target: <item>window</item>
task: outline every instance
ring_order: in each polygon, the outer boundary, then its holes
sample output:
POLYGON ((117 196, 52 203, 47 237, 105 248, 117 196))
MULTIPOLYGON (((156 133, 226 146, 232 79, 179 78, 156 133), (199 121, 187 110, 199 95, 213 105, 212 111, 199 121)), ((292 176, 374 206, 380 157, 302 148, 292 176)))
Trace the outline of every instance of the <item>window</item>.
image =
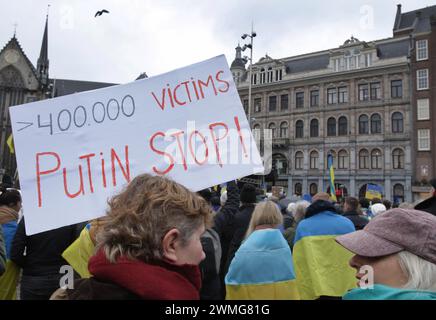
POLYGON ((371 153, 371 165, 372 169, 381 169, 382 167, 382 155, 380 150, 378 149, 374 149, 371 153))
POLYGON ((338 120, 338 132, 339 136, 347 135, 348 133, 347 117, 341 116, 338 120))
POLYGON ((285 138, 287 138, 288 134, 288 126, 287 122, 282 122, 280 125, 280 137, 285 138))
POLYGON ((261 84, 265 83, 265 70, 263 67, 260 71, 260 82, 261 84))
POLYGON ((311 183, 310 186, 310 195, 313 196, 317 193, 318 193, 318 187, 316 183, 311 183))
POLYGON ((348 91, 347 87, 339 87, 338 90, 338 103, 347 103, 348 101, 348 91))
POLYGON ((273 166, 276 170, 277 174, 281 175, 286 174, 287 174, 288 170, 288 163, 286 157, 280 154, 277 154, 273 156, 273 166))
POLYGON ((318 137, 319 135, 319 129, 318 120, 316 119, 312 119, 310 123, 310 137, 318 137))
POLYGON ((338 169, 346 169, 348 168, 349 160, 347 151, 343 150, 340 150, 338 153, 338 169))
POLYGON ((335 104, 337 102, 336 99, 336 88, 329 88, 331 89, 327 89, 327 103, 330 104, 335 104))
POLYGON ((426 40, 417 40, 416 43, 417 52, 416 59, 417 61, 426 60, 428 59, 428 41, 426 40))
POLYGON ((319 165, 319 156, 317 151, 312 151, 310 154, 310 169, 318 169, 319 165))
POLYGON ((361 149, 359 153, 359 168, 362 169, 369 169, 369 154, 368 150, 364 149, 361 149))
POLYGON ((277 107, 277 96, 270 96, 269 99, 269 111, 276 111, 277 107))
POLYGON ((273 72, 271 67, 269 67, 268 70, 267 77, 267 81, 268 83, 273 81, 273 72))
POLYGON ((417 70, 417 90, 423 90, 428 89, 428 69, 420 69, 422 70, 417 70))
POLYGON ((364 55, 365 59, 365 67, 370 67, 371 65, 371 53, 367 53, 364 55))
POLYGON ((428 120, 430 119, 429 104, 429 99, 418 99, 417 102, 417 120, 428 120))
POLYGON ((302 120, 298 120, 296 123, 296 127, 295 138, 303 138, 304 134, 304 124, 302 120))
POLYGON ((404 186, 400 184, 395 184, 393 190, 394 198, 394 202, 399 203, 404 202, 404 186))
POLYGON ((402 133, 403 131, 403 117, 402 113, 398 112, 394 112, 392 115, 392 132, 395 133, 402 133))
POLYGON ((370 84, 370 92, 371 100, 377 100, 381 98, 381 89, 380 82, 375 82, 370 84))
POLYGON ((283 94, 285 95, 281 95, 281 108, 282 112, 284 110, 288 110, 289 101, 289 97, 288 94, 283 94))
POLYGON ((254 130, 260 130, 261 128, 262 127, 258 124, 255 124, 253 127, 254 130))
POLYGON ((257 112, 261 112, 261 98, 255 98, 254 101, 254 111, 257 112))
POLYGON ((368 84, 362 84, 358 86, 359 90, 359 100, 361 101, 365 101, 369 100, 369 97, 368 84))
POLYGON ((430 129, 419 129, 418 132, 418 150, 421 151, 429 151, 430 149, 430 129))
POLYGON ((381 133, 381 117, 380 115, 376 113, 371 116, 371 133, 373 134, 377 134, 381 133))
POLYGON ((299 196, 303 195, 302 194, 302 184, 300 183, 296 183, 294 189, 295 187, 295 194, 299 196))
POLYGON ((248 106, 249 102, 248 99, 244 99, 243 102, 243 106, 245 113, 248 113, 248 106))
POLYGON ((402 96, 402 80, 392 80, 391 83, 391 97, 394 98, 401 98, 402 96))
POLYGON ((359 134, 367 134, 369 133, 368 116, 366 115, 361 115, 359 118, 359 134))
POLYGON ((296 95, 296 108, 303 108, 304 106, 304 92, 297 92, 296 95))
POLYGON ((274 138, 276 137, 276 125, 274 123, 270 123, 268 127, 269 130, 270 128, 271 132, 271 137, 274 138))
POLYGON ((257 84, 257 74, 252 74, 252 84, 257 84))
POLYGON ((330 136, 336 136, 336 119, 332 117, 328 119, 327 124, 327 135, 330 136))
POLYGON ((303 168, 304 157, 303 152, 299 151, 295 153, 295 169, 298 170, 302 170, 303 168))
POLYGON ((393 150, 392 155, 393 169, 404 169, 404 153, 402 149, 401 149, 398 148, 393 150))
POLYGON ((311 90, 310 105, 311 107, 318 106, 319 104, 319 91, 317 90, 313 90, 312 92, 311 90))

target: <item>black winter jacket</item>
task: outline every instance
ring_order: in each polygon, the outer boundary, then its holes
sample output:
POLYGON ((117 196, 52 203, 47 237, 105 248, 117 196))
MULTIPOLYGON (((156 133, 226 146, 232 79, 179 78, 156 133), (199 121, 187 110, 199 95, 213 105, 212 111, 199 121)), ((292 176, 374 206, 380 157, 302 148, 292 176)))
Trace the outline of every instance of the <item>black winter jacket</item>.
POLYGON ((361 230, 367 225, 369 221, 367 218, 355 211, 348 211, 350 212, 345 212, 343 216, 349 219, 353 222, 354 225, 356 230, 361 230))
POLYGON ((11 254, 11 260, 23 269, 23 275, 36 276, 41 276, 59 274, 61 266, 69 264, 61 257, 64 250, 70 246, 78 237, 85 224, 78 224, 64 227, 29 236, 26 235, 25 228, 25 223, 24 218, 18 224, 16 233, 12 243, 11 254))

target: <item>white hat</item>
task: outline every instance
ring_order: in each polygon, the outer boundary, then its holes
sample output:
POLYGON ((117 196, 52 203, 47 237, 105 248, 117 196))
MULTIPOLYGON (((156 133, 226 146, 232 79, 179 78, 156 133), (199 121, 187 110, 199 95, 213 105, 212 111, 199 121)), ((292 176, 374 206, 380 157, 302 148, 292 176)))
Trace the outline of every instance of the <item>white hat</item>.
POLYGON ((371 206, 371 211, 374 216, 376 216, 381 213, 385 212, 387 210, 385 206, 381 203, 376 203, 371 206))

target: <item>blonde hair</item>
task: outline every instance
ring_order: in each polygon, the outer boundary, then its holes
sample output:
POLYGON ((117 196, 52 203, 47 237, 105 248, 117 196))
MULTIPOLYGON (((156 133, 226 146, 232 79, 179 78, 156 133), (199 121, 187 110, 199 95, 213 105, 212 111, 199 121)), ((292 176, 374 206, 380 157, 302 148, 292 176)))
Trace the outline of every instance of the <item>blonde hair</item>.
POLYGON ((253 233, 256 228, 261 225, 279 225, 283 223, 283 217, 278 207, 274 202, 270 201, 266 201, 257 204, 252 215, 245 237, 246 239, 252 233, 253 233))
POLYGON ((97 249, 102 249, 110 262, 115 263, 121 255, 133 260, 137 259, 146 262, 162 260, 163 256, 162 240, 166 233, 173 228, 179 229, 182 246, 187 244, 189 240, 196 230, 203 225, 207 228, 211 224, 212 215, 211 208, 204 199, 181 185, 167 178, 143 174, 135 178, 124 188, 122 192, 112 198, 109 202, 109 208, 101 230, 96 234, 97 249))
POLYGON ((408 289, 424 291, 429 291, 436 292, 436 264, 432 263, 417 256, 407 251, 402 251, 398 253, 399 262, 402 269, 408 276, 408 282, 402 288, 408 289))

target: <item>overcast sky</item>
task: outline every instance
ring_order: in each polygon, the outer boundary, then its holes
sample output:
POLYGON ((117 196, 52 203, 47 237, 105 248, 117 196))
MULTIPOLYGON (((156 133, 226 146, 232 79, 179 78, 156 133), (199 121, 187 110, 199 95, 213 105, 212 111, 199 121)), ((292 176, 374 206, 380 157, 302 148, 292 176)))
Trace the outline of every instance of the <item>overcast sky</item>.
MULTIPOLYGON (((161 0, 157 1, 139 0, 76 0, 72 1, 58 0, 0 0, 0 49, 6 44, 14 33, 14 23, 18 24, 17 37, 29 59, 35 64, 39 54, 48 4, 50 4, 49 17, 49 43, 50 77, 57 78, 122 83, 131 82, 144 70, 150 76, 159 74, 222 54, 226 55, 229 65, 234 58, 234 49, 239 41, 244 44, 239 35, 250 32, 252 20, 257 36, 254 40, 254 62, 266 54, 274 58, 280 58, 337 47, 352 35, 360 40, 369 41, 391 37, 398 0, 332 0, 328 1, 314 0, 299 1, 286 0, 161 0), (110 13, 94 18, 95 11, 107 8, 110 13)), ((436 4, 434 1, 402 0, 402 11, 406 12, 436 4)))

